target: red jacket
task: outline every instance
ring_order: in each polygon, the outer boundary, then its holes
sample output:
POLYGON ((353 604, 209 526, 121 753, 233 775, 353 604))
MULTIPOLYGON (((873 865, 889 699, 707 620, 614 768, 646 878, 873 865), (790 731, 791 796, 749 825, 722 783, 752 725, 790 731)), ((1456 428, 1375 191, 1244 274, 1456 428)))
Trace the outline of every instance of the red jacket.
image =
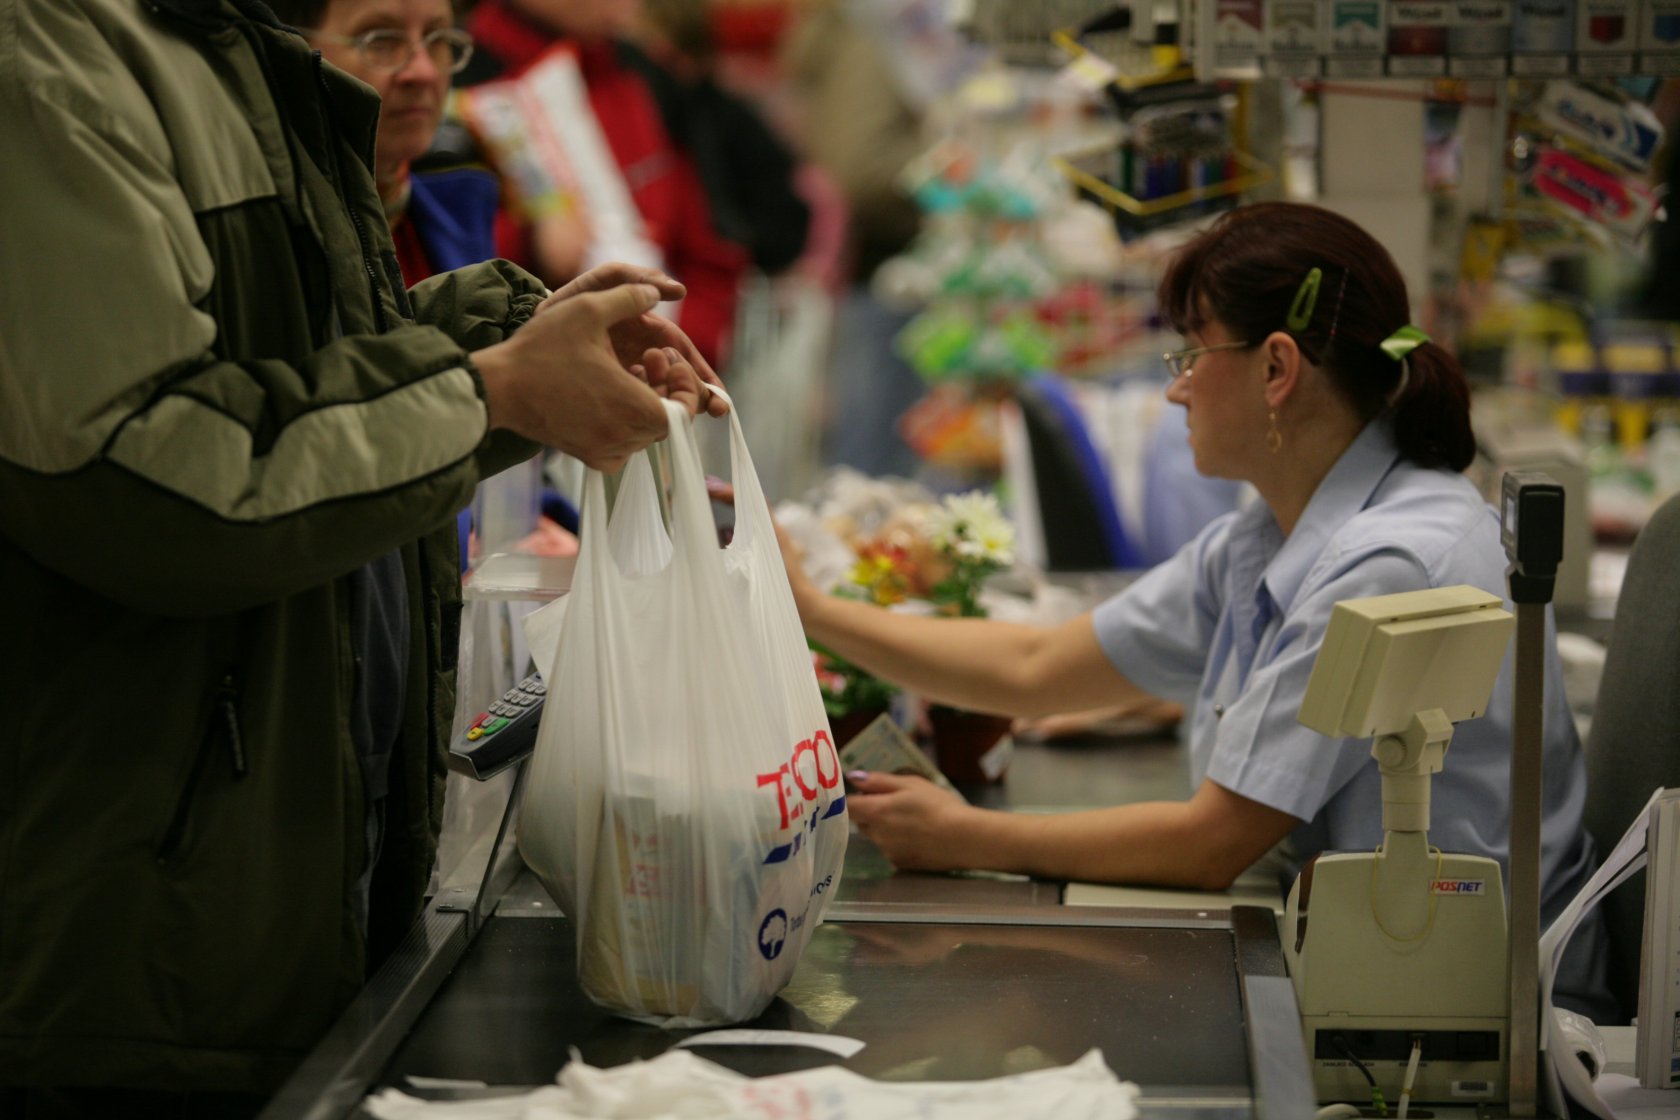
MULTIPOLYGON (((653 97, 640 76, 620 63, 616 46, 609 42, 574 43, 592 108, 645 223, 649 238, 663 251, 666 270, 688 288, 679 313, 679 324, 714 365, 724 350, 734 318, 738 284, 749 260, 745 250, 714 232, 703 186, 691 159, 670 141, 653 97)), ((505 0, 481 0, 466 21, 475 39, 475 56, 465 76, 483 80, 499 71, 501 76, 516 77, 564 38, 536 24, 510 8, 505 0)), ((498 247, 506 257, 528 265, 530 256, 522 231, 514 230, 510 245, 505 223, 498 247)))

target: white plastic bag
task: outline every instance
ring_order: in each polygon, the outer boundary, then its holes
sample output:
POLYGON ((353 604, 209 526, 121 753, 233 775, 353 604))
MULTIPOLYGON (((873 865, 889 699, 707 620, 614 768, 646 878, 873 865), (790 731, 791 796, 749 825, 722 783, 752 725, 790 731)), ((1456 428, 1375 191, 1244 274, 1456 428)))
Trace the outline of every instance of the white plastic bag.
POLYGON ((751 1079, 682 1050, 670 1050, 654 1058, 602 1069, 586 1065, 573 1050, 573 1059, 559 1073, 556 1084, 523 1095, 452 1101, 427 1102, 389 1088, 364 1100, 364 1111, 381 1120, 631 1120, 774 1120, 795 1116, 811 1120, 1131 1120, 1138 1115, 1139 1086, 1119 1080, 1096 1049, 1072 1063, 985 1080, 946 1082, 887 1082, 870 1080, 837 1065, 751 1079))
POLYGON ((518 829, 521 854, 578 928, 578 971, 583 990, 596 1002, 633 1018, 673 1027, 743 1021, 757 1015, 788 981, 839 877, 848 829, 840 767, 765 502, 735 414, 729 415, 737 526, 730 546, 719 548, 689 415, 668 402, 672 529, 666 539, 648 452, 636 457, 624 474, 609 526, 603 477, 589 472, 582 511, 582 542, 518 829))

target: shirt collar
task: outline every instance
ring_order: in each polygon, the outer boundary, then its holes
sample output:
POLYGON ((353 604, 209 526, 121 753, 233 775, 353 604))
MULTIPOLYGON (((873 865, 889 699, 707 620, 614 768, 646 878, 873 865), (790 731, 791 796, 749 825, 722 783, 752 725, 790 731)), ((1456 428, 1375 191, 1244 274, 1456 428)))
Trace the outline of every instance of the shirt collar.
MULTIPOLYGON (((1305 578, 1335 533, 1370 502, 1370 498, 1400 457, 1388 418, 1380 417, 1368 423, 1332 467, 1320 483, 1292 531, 1266 565, 1263 581, 1280 613, 1287 613, 1305 578)), ((1277 533, 1275 521, 1270 522, 1273 535, 1277 533)))

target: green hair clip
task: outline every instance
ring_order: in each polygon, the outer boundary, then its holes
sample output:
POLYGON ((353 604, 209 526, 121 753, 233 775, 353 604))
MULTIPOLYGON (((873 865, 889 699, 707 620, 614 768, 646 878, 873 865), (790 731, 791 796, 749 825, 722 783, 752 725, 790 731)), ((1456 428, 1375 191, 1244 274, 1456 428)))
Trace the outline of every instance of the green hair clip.
POLYGON ((1304 330, 1310 322, 1315 308, 1322 276, 1321 270, 1315 266, 1307 274, 1295 295, 1286 318, 1286 324, 1289 329, 1297 331, 1304 330))
POLYGON ((1379 343, 1380 349, 1394 361, 1399 362, 1420 345, 1431 341, 1428 335, 1417 327, 1407 324, 1397 329, 1379 343))

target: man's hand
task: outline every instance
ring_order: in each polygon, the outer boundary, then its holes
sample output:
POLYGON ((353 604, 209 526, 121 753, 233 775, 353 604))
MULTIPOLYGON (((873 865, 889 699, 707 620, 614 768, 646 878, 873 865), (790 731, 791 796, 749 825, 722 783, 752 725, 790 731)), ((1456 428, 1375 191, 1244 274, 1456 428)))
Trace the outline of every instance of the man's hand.
POLYGON ((642 379, 660 395, 679 402, 693 415, 701 411, 702 403, 717 399, 701 380, 697 370, 673 347, 646 350, 641 363, 631 366, 629 372, 642 379))
POLYGON ((609 262, 584 272, 550 294, 539 306, 538 312, 579 294, 604 291, 628 284, 648 284, 657 289, 661 300, 680 300, 686 293, 686 287, 659 269, 620 262, 609 262))
POLYGON ((625 283, 602 291, 581 290, 543 310, 507 340, 473 353, 483 383, 492 427, 503 428, 575 456, 593 469, 617 471, 632 454, 667 436, 667 419, 658 392, 624 368, 609 333, 614 325, 642 316, 662 298, 662 290, 651 284, 625 283))
MULTIPOLYGON (((650 311, 616 323, 609 330, 615 354, 625 370, 642 363, 648 350, 673 348, 696 372, 701 383, 723 387, 723 382, 684 332, 671 321, 650 311)), ((683 285, 657 269, 615 262, 601 265, 584 273, 551 294, 538 306, 537 315, 558 307, 578 295, 606 290, 627 284, 650 284, 658 290, 663 300, 681 299, 687 291, 683 285)), ((710 415, 721 416, 727 413, 728 405, 722 398, 705 392, 704 407, 710 415)))

